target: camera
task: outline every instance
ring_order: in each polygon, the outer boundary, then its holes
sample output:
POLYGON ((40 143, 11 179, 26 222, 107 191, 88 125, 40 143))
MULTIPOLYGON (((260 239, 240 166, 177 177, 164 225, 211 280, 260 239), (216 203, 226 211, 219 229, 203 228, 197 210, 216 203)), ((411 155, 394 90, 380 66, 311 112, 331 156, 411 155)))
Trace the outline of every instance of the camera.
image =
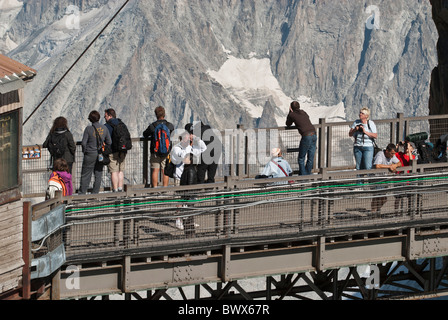
POLYGON ((358 125, 358 131, 362 133, 363 131, 363 125, 358 125))

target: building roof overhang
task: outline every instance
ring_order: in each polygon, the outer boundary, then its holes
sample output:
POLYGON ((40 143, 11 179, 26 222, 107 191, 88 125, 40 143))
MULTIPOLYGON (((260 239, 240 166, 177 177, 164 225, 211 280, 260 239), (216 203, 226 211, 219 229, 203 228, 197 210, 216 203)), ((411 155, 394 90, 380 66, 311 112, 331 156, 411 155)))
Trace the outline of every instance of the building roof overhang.
POLYGON ((0 55, 0 93, 3 94, 15 90, 25 87, 25 82, 32 80, 36 76, 37 72, 33 69, 4 55, 0 55))

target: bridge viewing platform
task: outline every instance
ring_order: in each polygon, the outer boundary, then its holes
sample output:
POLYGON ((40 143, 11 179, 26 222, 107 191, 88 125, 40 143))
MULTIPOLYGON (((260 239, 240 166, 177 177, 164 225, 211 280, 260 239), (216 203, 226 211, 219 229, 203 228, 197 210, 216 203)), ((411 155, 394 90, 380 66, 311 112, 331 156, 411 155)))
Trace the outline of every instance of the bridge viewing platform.
MULTIPOLYGON (((281 147, 293 169, 297 170, 297 150, 301 136, 293 129, 278 128, 251 130, 241 128, 223 133, 223 156, 233 160, 221 164, 218 183, 178 187, 148 188, 148 144, 144 139, 134 139, 135 148, 130 151, 126 175, 127 185, 123 193, 109 193, 106 173, 103 182, 104 191, 98 195, 74 195, 25 206, 29 216, 30 260, 29 270, 34 297, 54 299, 109 298, 113 295, 122 295, 127 299, 194 299, 198 300, 273 299, 416 299, 444 295, 448 292, 447 274, 448 260, 448 163, 413 164, 394 173, 381 169, 362 171, 353 170, 352 140, 348 138, 348 123, 326 123, 322 120, 316 127, 319 139, 314 175, 272 179, 254 179, 264 164, 258 154, 262 148, 281 147), (371 202, 380 197, 387 200, 378 215, 371 212, 371 202), (257 286, 244 287, 248 279, 261 279, 257 286), (183 228, 179 228, 177 221, 183 221, 183 228)), ((401 140, 403 136, 422 131, 431 132, 431 138, 436 140, 447 131, 448 116, 409 118, 399 115, 396 119, 376 121, 379 133, 378 144, 382 146, 401 140)), ((24 197, 41 197, 48 177, 47 165, 49 157, 44 148, 40 159, 23 161, 24 197)), ((76 163, 73 186, 77 187, 81 160, 76 163)))

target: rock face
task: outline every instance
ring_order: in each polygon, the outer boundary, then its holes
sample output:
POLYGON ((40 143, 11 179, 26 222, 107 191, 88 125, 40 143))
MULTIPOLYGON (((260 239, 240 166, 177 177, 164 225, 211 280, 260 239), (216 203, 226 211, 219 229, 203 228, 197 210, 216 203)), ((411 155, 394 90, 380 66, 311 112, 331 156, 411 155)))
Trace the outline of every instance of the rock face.
POLYGON ((448 1, 444 0, 431 0, 433 18, 438 31, 439 37, 437 45, 438 60, 439 64, 432 72, 430 92, 429 109, 431 115, 446 114, 448 113, 448 1))
MULTIPOLYGON (((112 107, 129 126, 133 136, 140 136, 149 123, 155 120, 153 111, 159 104, 166 107, 168 120, 180 127, 194 120, 201 120, 219 129, 235 128, 238 123, 246 127, 282 125, 292 99, 300 100, 312 118, 329 117, 337 121, 357 119, 360 107, 370 107, 374 119, 395 117, 398 111, 408 116, 428 114, 431 72, 437 64, 436 44, 437 34, 429 1, 389 0, 377 1, 374 7, 366 0, 316 1, 304 0, 165 0, 143 1, 131 0, 98 38, 26 124, 24 130, 24 144, 42 143, 53 119, 60 114, 67 117, 76 139, 80 139, 86 124, 89 111, 112 107)), ((38 76, 26 89, 25 118, 31 113, 123 4, 123 0, 92 0, 80 1, 56 0, 3 0, 1 33, 0 41, 5 54, 38 70, 38 76)))

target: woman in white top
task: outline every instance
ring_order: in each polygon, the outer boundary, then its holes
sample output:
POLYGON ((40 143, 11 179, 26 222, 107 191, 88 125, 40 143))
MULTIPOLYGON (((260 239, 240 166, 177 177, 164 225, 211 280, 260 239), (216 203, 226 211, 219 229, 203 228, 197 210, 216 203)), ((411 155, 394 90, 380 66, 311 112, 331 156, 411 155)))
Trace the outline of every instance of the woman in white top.
POLYGON ((368 170, 372 169, 374 152, 374 146, 373 141, 378 137, 377 130, 375 123, 370 119, 370 110, 367 108, 361 108, 359 115, 359 120, 356 120, 351 127, 349 132, 349 136, 355 138, 354 147, 354 153, 356 164, 356 170, 368 170))
POLYGON ((180 135, 180 142, 174 146, 170 154, 172 162, 176 165, 176 169, 174 173, 174 180, 176 186, 180 185, 180 180, 183 172, 184 166, 184 159, 188 154, 192 153, 196 157, 203 153, 207 148, 206 144, 200 139, 192 134, 191 134, 186 131, 180 135))

